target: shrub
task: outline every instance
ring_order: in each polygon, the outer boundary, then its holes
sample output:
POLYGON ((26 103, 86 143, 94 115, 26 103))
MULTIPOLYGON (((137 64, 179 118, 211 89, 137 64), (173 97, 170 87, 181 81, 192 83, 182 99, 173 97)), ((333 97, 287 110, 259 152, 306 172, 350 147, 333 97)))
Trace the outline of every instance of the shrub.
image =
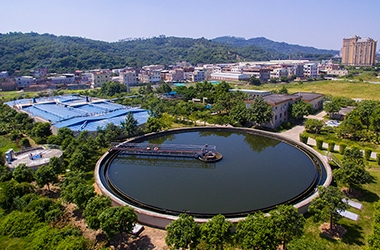
POLYGON ((323 148, 323 139, 322 138, 318 138, 317 137, 316 142, 317 149, 322 150, 323 148))
POLYGON ((368 148, 367 147, 364 151, 365 158, 367 161, 370 160, 372 152, 372 150, 368 148))
POLYGON ((344 155, 345 150, 347 147, 347 145, 345 144, 341 144, 339 148, 339 153, 342 155, 344 155))
POLYGON ((3 235, 7 235, 11 237, 22 237, 26 236, 40 226, 39 220, 35 213, 31 212, 27 213, 27 212, 14 211, 4 217, 0 224, 0 234, 3 235))
POLYGON ((290 122, 284 122, 280 125, 285 129, 290 129, 292 125, 291 124, 290 122))
POLYGON ((308 136, 304 133, 303 133, 299 135, 299 138, 301 142, 307 144, 308 138, 308 136))
POLYGON ((31 147, 31 145, 28 139, 29 138, 22 138, 20 142, 21 146, 25 148, 30 147, 31 147))
POLYGON ((334 152, 335 142, 333 141, 329 141, 328 144, 328 151, 330 152, 334 152))

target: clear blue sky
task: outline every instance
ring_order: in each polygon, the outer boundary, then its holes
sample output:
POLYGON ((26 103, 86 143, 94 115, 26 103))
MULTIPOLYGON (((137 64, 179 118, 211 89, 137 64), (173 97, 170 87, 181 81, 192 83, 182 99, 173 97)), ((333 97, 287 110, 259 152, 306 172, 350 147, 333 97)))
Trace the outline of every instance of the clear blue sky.
POLYGON ((236 0, 193 0, 189 1, 179 0, 0 0, 2 10, 0 16, 0 33, 17 32, 32 32, 76 36, 105 41, 117 41, 124 38, 151 37, 160 35, 197 38, 204 37, 209 39, 227 35, 247 38, 264 37, 276 41, 328 49, 340 49, 342 45, 342 38, 354 35, 365 37, 371 37, 376 40, 380 40, 380 32, 378 26, 380 22, 380 0, 236 0))

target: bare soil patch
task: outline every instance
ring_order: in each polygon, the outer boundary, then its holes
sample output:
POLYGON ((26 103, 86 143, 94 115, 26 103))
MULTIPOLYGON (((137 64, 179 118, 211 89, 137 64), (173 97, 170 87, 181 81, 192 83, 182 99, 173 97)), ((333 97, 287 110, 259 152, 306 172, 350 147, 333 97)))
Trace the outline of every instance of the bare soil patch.
POLYGON ((328 223, 323 223, 319 228, 323 235, 329 238, 337 240, 341 239, 347 231, 345 228, 339 225, 335 225, 333 229, 330 228, 330 224, 328 223))
POLYGON ((132 235, 123 233, 115 236, 108 244, 106 235, 103 233, 101 229, 97 230, 93 230, 87 227, 87 223, 83 217, 81 211, 77 209, 76 205, 72 203, 65 205, 65 211, 60 221, 56 222, 54 226, 58 228, 62 228, 68 225, 72 225, 82 231, 84 237, 90 240, 93 244, 92 249, 100 249, 107 246, 112 249, 119 250, 147 250, 151 249, 160 250, 165 250, 169 249, 165 243, 166 231, 160 229, 144 226, 144 230, 137 236, 132 235))

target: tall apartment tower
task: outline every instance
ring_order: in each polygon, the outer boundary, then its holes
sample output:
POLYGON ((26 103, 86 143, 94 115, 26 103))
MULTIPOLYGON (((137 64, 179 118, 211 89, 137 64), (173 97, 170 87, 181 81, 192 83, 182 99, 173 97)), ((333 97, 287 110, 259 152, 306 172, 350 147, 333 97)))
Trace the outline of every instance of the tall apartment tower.
POLYGON ((356 36, 349 38, 343 38, 342 57, 342 64, 350 66, 371 66, 375 64, 376 50, 377 41, 376 41, 371 38, 362 38, 358 36, 356 36))

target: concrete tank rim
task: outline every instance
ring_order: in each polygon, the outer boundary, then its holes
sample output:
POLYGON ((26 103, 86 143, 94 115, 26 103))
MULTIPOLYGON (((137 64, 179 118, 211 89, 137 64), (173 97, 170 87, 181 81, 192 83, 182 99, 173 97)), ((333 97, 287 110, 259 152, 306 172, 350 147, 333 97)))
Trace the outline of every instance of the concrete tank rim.
MULTIPOLYGON (((201 129, 210 130, 225 129, 244 132, 249 132, 274 138, 278 140, 296 145, 309 152, 320 160, 326 172, 326 179, 322 186, 327 187, 332 183, 332 170, 326 158, 317 151, 306 144, 303 143, 276 133, 250 128, 231 127, 219 126, 204 126, 202 127, 192 127, 178 128, 157 132, 150 133, 131 138, 117 145, 117 146, 124 143, 144 138, 151 137, 168 133, 182 132, 198 130, 203 130, 201 129)), ((100 179, 99 172, 101 164, 109 155, 109 150, 97 161, 95 168, 94 175, 95 183, 102 194, 110 197, 112 201, 115 205, 122 206, 128 205, 134 209, 138 216, 138 221, 143 224, 159 228, 165 229, 165 226, 174 220, 178 219, 178 216, 159 213, 137 207, 122 200, 109 191, 104 186, 100 179), (147 216, 152 220, 146 220, 147 216), (158 219, 161 223, 155 223, 158 219), (164 227, 162 224, 162 220, 165 225, 164 227)), ((318 196, 318 190, 316 189, 313 194, 309 196, 305 199, 295 204, 294 207, 301 213, 305 213, 312 200, 318 196)), ((244 217, 238 217, 234 218, 228 218, 229 221, 236 223, 246 218, 244 217)), ((198 223, 205 223, 210 219, 196 218, 193 219, 198 223)))

